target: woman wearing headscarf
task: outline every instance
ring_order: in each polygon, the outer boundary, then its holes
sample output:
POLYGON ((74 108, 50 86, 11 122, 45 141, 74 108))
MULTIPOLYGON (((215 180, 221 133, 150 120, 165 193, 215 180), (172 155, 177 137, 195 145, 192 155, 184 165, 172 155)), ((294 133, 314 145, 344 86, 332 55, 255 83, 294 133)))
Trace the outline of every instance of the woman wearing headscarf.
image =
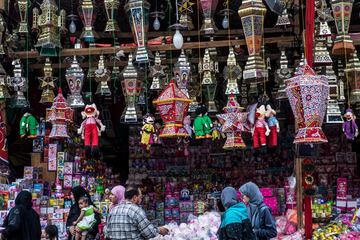
POLYGON ((9 213, 6 217, 4 221, 3 227, 5 228, 2 233, 3 238, 10 240, 39 240, 41 237, 41 228, 39 216, 32 208, 32 196, 30 192, 26 191, 21 191, 18 195, 15 200, 15 206, 11 209, 9 213))
POLYGON ((237 191, 232 187, 226 187, 221 194, 221 200, 222 204, 226 211, 222 215, 221 220, 221 224, 218 232, 219 240, 254 240, 255 236, 252 230, 251 224, 245 204, 239 201, 237 197, 237 191))
POLYGON ((124 197, 125 189, 123 186, 119 185, 112 188, 110 198, 111 204, 109 208, 109 212, 116 206, 122 202, 124 201, 124 197))
POLYGON ((267 240, 273 238, 277 236, 277 232, 274 219, 268 206, 263 203, 263 197, 257 185, 252 182, 248 182, 240 187, 240 193, 241 191, 243 202, 249 205, 247 207, 253 230, 258 240, 267 240))
MULTIPOLYGON (((81 210, 78 203, 81 197, 86 197, 90 200, 89 205, 93 205, 96 209, 96 207, 91 200, 91 199, 88 193, 85 189, 80 186, 77 186, 71 189, 73 204, 70 209, 66 224, 67 229, 69 234, 68 239, 71 240, 75 234, 75 227, 73 224, 78 218, 80 216, 81 210)), ((96 222, 92 228, 88 231, 88 236, 95 238, 98 232, 98 226, 101 222, 100 215, 96 212, 95 215, 96 222)))

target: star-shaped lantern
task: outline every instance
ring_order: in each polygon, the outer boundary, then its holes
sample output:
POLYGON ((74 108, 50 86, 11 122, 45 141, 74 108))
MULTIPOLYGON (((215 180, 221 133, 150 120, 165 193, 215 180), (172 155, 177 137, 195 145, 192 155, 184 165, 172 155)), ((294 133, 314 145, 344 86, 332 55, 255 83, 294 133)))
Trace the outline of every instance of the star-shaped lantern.
POLYGON ((246 146, 243 140, 241 135, 244 130, 244 124, 247 118, 247 113, 241 112, 243 109, 237 101, 235 95, 230 95, 227 104, 224 108, 224 114, 218 114, 217 117, 222 125, 222 132, 226 133, 227 138, 225 143, 223 147, 224 149, 228 149, 245 148, 246 146))
POLYGON ((40 102, 41 103, 45 104, 52 103, 54 99, 55 95, 53 89, 54 91, 55 85, 55 81, 57 81, 57 78, 52 76, 52 68, 51 63, 49 58, 46 58, 46 60, 44 66, 44 76, 42 77, 38 77, 38 78, 40 82, 40 87, 42 90, 42 92, 40 102))
POLYGON ((238 82, 241 79, 242 75, 242 71, 241 67, 237 64, 233 48, 231 46, 229 49, 229 53, 227 61, 227 66, 224 67, 223 74, 224 78, 227 82, 226 90, 225 94, 228 95, 240 95, 239 91, 238 82))
POLYGON ((193 5, 195 5, 195 1, 194 3, 193 0, 182 0, 182 1, 178 3, 178 11, 180 15, 180 19, 179 21, 181 25, 186 26, 188 30, 192 30, 194 27, 190 14, 191 13, 193 13, 193 5))
POLYGON ((150 77, 152 77, 152 83, 150 87, 150 90, 158 91, 162 89, 164 84, 163 81, 163 79, 166 75, 164 71, 165 68, 166 70, 166 66, 161 65, 161 60, 159 52, 156 52, 155 59, 155 63, 154 65, 150 67, 150 77))

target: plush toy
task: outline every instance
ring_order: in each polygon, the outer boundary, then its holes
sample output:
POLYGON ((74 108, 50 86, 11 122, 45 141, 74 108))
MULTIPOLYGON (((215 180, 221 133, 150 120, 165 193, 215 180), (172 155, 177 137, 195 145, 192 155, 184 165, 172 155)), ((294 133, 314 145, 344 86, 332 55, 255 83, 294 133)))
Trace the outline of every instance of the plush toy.
POLYGON ((275 118, 276 112, 274 109, 273 110, 270 104, 269 103, 266 107, 266 111, 267 123, 270 129, 270 133, 268 139, 269 140, 268 145, 270 147, 276 147, 277 145, 277 134, 280 132, 280 128, 279 123, 276 117, 275 118))
POLYGON ((89 104, 91 105, 86 105, 84 111, 81 113, 83 118, 85 119, 78 130, 78 134, 81 134, 82 138, 84 139, 85 151, 88 158, 92 156, 92 157, 96 157, 96 156, 98 152, 98 138, 101 134, 101 132, 105 131, 105 126, 104 126, 99 118, 99 112, 95 104, 89 104))
POLYGON ((358 127, 356 123, 354 114, 353 113, 352 109, 347 109, 344 115, 345 119, 345 120, 343 124, 343 131, 347 139, 352 141, 353 140, 358 136, 358 127))
POLYGON ((150 114, 146 114, 143 119, 143 125, 141 129, 141 144, 142 144, 147 147, 145 148, 148 150, 150 150, 150 146, 154 143, 154 135, 155 131, 154 124, 154 117, 150 114))
POLYGON ((258 148, 261 146, 266 146, 266 136, 268 136, 270 132, 268 125, 265 120, 265 116, 266 112, 265 105, 261 104, 256 110, 255 119, 256 117, 254 126, 252 130, 253 140, 253 146, 254 148, 258 148))
POLYGON ((225 136, 223 132, 222 131, 222 127, 221 123, 216 120, 213 122, 212 135, 212 140, 214 141, 222 139, 220 138, 225 138, 225 136))
POLYGON ((193 132, 193 128, 191 126, 191 119, 190 115, 189 115, 185 117, 183 121, 183 124, 185 129, 189 135, 190 139, 192 136, 193 132))
POLYGON ((203 114, 202 119, 203 117, 204 127, 205 137, 208 138, 212 138, 211 132, 212 133, 213 124, 211 119, 208 115, 208 111, 206 107, 205 106, 202 108, 203 114))
POLYGON ((39 124, 35 117, 28 111, 26 111, 22 117, 20 121, 20 136, 23 137, 27 136, 29 138, 36 138, 37 136, 39 124))
POLYGON ((204 122, 203 115, 202 107, 198 107, 196 110, 196 117, 194 121, 193 126, 196 138, 196 139, 200 139, 205 138, 204 122))

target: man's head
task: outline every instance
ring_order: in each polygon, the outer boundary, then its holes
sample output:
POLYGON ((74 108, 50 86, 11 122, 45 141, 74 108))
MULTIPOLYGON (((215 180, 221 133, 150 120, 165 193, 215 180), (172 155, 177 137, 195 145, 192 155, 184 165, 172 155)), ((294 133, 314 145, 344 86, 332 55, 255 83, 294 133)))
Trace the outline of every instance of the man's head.
POLYGON ((126 188, 125 195, 125 199, 128 201, 130 201, 135 204, 141 204, 142 198, 142 194, 140 188, 135 186, 129 186, 126 188))

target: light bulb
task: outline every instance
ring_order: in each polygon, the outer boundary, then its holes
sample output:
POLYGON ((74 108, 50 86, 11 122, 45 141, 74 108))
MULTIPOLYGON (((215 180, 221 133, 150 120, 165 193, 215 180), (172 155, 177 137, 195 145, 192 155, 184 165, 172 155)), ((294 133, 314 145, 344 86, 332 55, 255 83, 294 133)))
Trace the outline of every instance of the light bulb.
POLYGON ((76 32, 76 25, 73 20, 72 20, 69 26, 69 30, 71 34, 72 32, 72 34, 76 32))
POLYGON ((160 22, 158 18, 157 16, 153 23, 153 27, 157 32, 160 28, 160 22))
POLYGON ((224 29, 228 29, 229 25, 229 21, 227 16, 225 15, 222 22, 222 26, 224 29))
POLYGON ((173 43, 176 49, 181 49, 183 45, 183 37, 179 30, 177 28, 176 31, 173 37, 173 43))

